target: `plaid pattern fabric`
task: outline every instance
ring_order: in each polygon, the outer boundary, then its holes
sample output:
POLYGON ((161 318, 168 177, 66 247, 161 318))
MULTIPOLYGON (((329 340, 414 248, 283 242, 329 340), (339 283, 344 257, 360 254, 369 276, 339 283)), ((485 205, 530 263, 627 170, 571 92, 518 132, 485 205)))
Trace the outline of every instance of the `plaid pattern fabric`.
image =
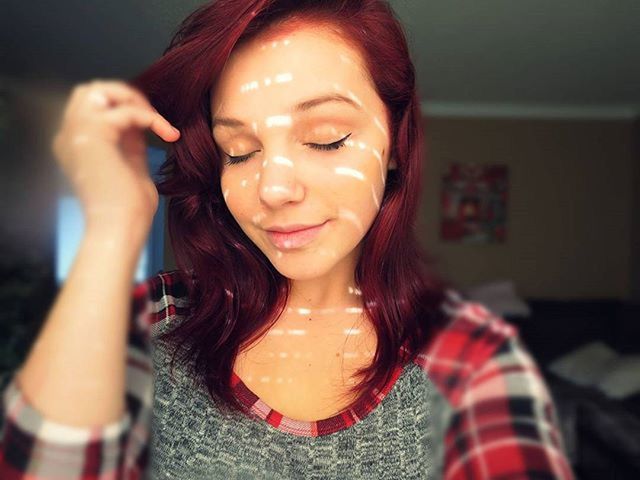
POLYGON ((469 302, 459 302, 449 309, 452 319, 449 326, 419 358, 424 370, 446 396, 453 408, 453 413, 443 440, 445 453, 443 478, 447 480, 472 479, 574 479, 559 426, 556 408, 542 375, 533 358, 518 336, 517 328, 494 315, 481 304, 469 302))
MULTIPOLYGON (((433 382, 449 402, 453 412, 442 438, 444 455, 442 479, 574 479, 560 432, 555 407, 538 367, 518 336, 517 329, 479 304, 463 301, 456 292, 449 291, 449 300, 442 306, 450 316, 449 324, 415 360, 425 373, 425 380, 433 382)), ((154 326, 170 316, 186 314, 174 300, 186 296, 186 290, 171 272, 163 272, 137 285, 133 290, 132 309, 128 342, 126 411, 122 418, 109 425, 90 428, 77 428, 58 424, 42 417, 29 403, 13 379, 3 394, 5 424, 0 445, 0 478, 4 480, 23 479, 140 480, 146 472, 149 459, 149 434, 152 399, 152 366, 149 347, 154 326)), ((381 390, 355 408, 323 421, 308 422, 289 419, 266 405, 233 373, 232 380, 237 395, 250 414, 280 430, 305 436, 324 435, 348 428, 371 412, 386 397, 403 369, 398 366, 390 382, 381 390)))

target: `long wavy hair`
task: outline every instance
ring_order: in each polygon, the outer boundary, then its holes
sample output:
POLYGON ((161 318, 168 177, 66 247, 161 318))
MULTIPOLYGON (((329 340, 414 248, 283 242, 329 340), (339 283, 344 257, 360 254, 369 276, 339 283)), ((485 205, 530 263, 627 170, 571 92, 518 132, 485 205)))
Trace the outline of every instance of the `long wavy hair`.
POLYGON ((210 95, 233 48, 272 28, 280 31, 306 25, 330 27, 362 54, 377 93, 386 106, 391 134, 391 154, 398 166, 389 172, 379 212, 365 236, 355 275, 366 313, 372 322, 379 342, 371 364, 355 373, 361 379, 344 395, 354 399, 347 408, 352 408, 367 395, 387 384, 396 365, 409 363, 438 333, 446 317, 440 307, 450 283, 434 270, 435 259, 421 248, 414 233, 421 186, 423 130, 413 66, 403 28, 387 2, 378 0, 219 0, 200 6, 182 22, 166 50, 157 61, 128 83, 145 94, 155 108, 182 131, 180 140, 168 146, 167 157, 160 170, 161 181, 155 182, 159 193, 168 199, 168 230, 180 277, 188 289, 189 318, 159 337, 174 346, 171 368, 178 357, 219 406, 238 411, 245 409, 235 396, 231 384, 234 361, 242 346, 254 342, 270 329, 285 308, 290 290, 290 280, 279 273, 258 247, 243 232, 227 208, 219 182, 223 163, 212 136, 210 95))

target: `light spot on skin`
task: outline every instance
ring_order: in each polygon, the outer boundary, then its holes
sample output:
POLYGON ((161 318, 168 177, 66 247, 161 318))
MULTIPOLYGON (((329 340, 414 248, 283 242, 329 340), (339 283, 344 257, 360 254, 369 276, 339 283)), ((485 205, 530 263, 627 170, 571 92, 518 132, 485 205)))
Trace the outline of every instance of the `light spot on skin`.
POLYGON ((348 96, 362 108, 364 108, 363 103, 352 91, 348 91, 348 96))
POLYGON ((354 61, 350 57, 345 54, 341 53, 339 56, 341 62, 354 66, 355 65, 354 61))
POLYGON ((272 192, 276 193, 280 192, 281 193, 286 194, 290 191, 287 187, 281 186, 267 186, 263 187, 263 192, 266 193, 272 192))
POLYGON ((289 329, 288 331, 287 329, 287 334, 291 335, 302 336, 306 335, 306 330, 302 329, 289 329))
POLYGON ((256 90, 260 87, 257 81, 252 81, 241 85, 240 89, 241 93, 245 93, 252 90, 256 90))
POLYGON ((378 195, 375 190, 375 188, 373 184, 370 184, 372 195, 373 201, 376 207, 376 210, 379 210, 381 205, 379 200, 378 195))
POLYGON ((291 125, 292 120, 290 115, 274 115, 266 118, 265 123, 268 128, 276 126, 287 126, 291 125))
POLYGON ((289 72, 287 73, 283 73, 276 75, 275 80, 276 83, 282 83, 291 82, 293 79, 293 74, 289 72))
POLYGON ((333 250, 329 251, 329 250, 323 247, 322 247, 318 250, 318 254, 322 256, 328 256, 334 258, 336 258, 336 252, 333 250))
POLYGON ((361 333, 361 330, 359 329, 346 329, 343 331, 344 335, 357 335, 361 333))
POLYGON ((351 221, 356 227, 361 235, 364 235, 364 227, 360 219, 356 213, 351 210, 344 207, 340 207, 338 215, 340 218, 351 221))
POLYGON ((341 175, 345 175, 350 176, 359 180, 364 181, 365 177, 363 173, 355 169, 347 167, 336 167, 334 170, 336 174, 341 175))
POLYGON ((265 218, 266 214, 262 212, 255 214, 252 218, 252 223, 256 226, 260 226, 261 223, 264 218, 265 218))
POLYGON ((389 133, 380 120, 376 115, 373 119, 376 126, 385 136, 387 138, 389 137, 389 133))
POLYGON ((277 155, 273 157, 273 162, 277 164, 284 165, 288 167, 293 167, 293 162, 289 159, 283 156, 281 156, 277 155))
POLYGON ((241 182, 241 186, 244 187, 246 187, 247 183, 247 180, 245 179, 244 178, 241 182))

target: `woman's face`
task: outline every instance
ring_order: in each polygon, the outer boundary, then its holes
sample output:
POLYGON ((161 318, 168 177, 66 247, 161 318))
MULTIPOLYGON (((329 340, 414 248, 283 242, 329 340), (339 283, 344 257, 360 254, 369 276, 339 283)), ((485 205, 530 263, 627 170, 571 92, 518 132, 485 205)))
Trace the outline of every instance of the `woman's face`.
POLYGON ((227 206, 242 230, 268 258, 280 273, 291 279, 310 279, 329 273, 339 262, 356 262, 361 241, 374 220, 380 206, 387 174, 390 139, 385 107, 367 76, 362 56, 329 30, 301 28, 289 34, 257 38, 235 50, 226 65, 212 98, 211 110, 214 140, 225 163, 221 177, 221 186, 227 206), (322 227, 297 234, 271 234, 267 231, 276 227, 321 225, 322 227))

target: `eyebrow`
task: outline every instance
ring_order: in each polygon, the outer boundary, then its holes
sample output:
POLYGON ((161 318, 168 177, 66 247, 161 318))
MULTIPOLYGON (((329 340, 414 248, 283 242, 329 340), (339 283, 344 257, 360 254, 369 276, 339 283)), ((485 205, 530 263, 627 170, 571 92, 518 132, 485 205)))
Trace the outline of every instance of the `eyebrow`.
MULTIPOLYGON (((309 110, 322 104, 333 102, 337 102, 350 105, 357 110, 361 110, 360 105, 353 100, 340 94, 333 93, 303 101, 294 106, 292 110, 295 113, 301 113, 309 110)), ((244 122, 236 119, 223 117, 214 117, 212 121, 212 128, 219 126, 225 126, 233 128, 243 127, 246 126, 244 122)))

